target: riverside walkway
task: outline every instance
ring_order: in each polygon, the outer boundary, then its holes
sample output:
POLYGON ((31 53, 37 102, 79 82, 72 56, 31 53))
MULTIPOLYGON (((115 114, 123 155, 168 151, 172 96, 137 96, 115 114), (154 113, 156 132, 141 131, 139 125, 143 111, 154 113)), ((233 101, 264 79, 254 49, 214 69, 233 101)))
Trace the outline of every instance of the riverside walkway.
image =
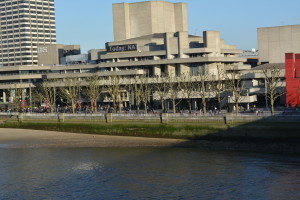
POLYGON ((38 130, 16 129, 0 128, 0 148, 29 148, 52 147, 62 147, 60 148, 69 147, 134 147, 166 147, 170 146, 177 145, 186 141, 187 140, 175 139, 163 139, 134 137, 118 136, 112 136, 98 135, 86 134, 70 133, 62 132, 46 131, 38 130))

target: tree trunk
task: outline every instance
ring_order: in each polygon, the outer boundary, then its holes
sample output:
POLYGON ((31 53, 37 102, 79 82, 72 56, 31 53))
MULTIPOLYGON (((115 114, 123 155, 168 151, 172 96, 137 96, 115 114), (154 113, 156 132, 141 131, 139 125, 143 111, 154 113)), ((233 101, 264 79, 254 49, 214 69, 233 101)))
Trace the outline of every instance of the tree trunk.
POLYGON ((274 115, 274 99, 272 95, 271 96, 270 100, 271 108, 271 115, 274 115))
POLYGON ((162 98, 161 100, 162 112, 166 111, 165 110, 164 104, 164 100, 162 98))
POLYGON ((189 111, 190 114, 192 112, 191 99, 188 99, 189 111))
POLYGON ((113 103, 114 113, 117 113, 117 107, 116 96, 114 94, 113 103))
POLYGON ((91 105, 92 113, 96 112, 97 110, 97 100, 93 99, 91 101, 91 105))
POLYGON ((94 103, 94 112, 97 112, 97 100, 95 100, 94 103))
POLYGON ((218 102, 219 110, 221 113, 221 98, 219 93, 218 98, 218 102))
POLYGON ((53 104, 54 102, 53 107, 53 111, 51 112, 55 111, 56 107, 56 96, 57 98, 56 94, 56 90, 53 86, 53 95, 54 93, 53 98, 53 104))
POLYGON ((140 104, 138 100, 136 103, 137 114, 141 113, 140 112, 140 107, 139 106, 140 104))
POLYGON ((235 103, 235 105, 236 109, 235 107, 236 112, 236 116, 237 116, 239 112, 238 103, 235 103))
POLYGON ((176 104, 175 99, 172 100, 173 108, 173 113, 176 114, 176 104))
POLYGON ((74 115, 75 111, 75 104, 74 100, 71 101, 72 108, 72 112, 74 115))
POLYGON ((135 101, 136 111, 138 115, 140 111, 139 104, 140 106, 140 100, 138 95, 135 95, 135 101))
POLYGON ((147 103, 144 103, 144 106, 145 114, 147 114, 147 103))
POLYGON ((92 113, 94 112, 94 102, 95 101, 91 100, 91 104, 89 105, 91 105, 92 113))
POLYGON ((50 111, 52 115, 54 113, 54 109, 51 105, 50 107, 50 111))
POLYGON ((120 106, 118 106, 119 108, 119 113, 123 112, 122 111, 122 103, 120 101, 118 105, 120 106))
POLYGON ((202 98, 203 112, 204 117, 206 114, 206 103, 205 98, 202 98))

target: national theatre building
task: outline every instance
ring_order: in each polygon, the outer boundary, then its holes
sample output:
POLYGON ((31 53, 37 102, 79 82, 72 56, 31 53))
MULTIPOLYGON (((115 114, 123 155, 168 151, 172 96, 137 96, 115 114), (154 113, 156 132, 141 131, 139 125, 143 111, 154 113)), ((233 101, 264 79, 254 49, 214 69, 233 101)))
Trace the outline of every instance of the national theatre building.
MULTIPOLYGON (((32 1, 1 0, 0 4, 6 6, 1 6, 1 54, 0 81, 1 101, 5 103, 14 97, 9 94, 8 90, 15 88, 24 88, 24 94, 22 98, 28 99, 29 92, 46 79, 54 79, 57 87, 62 87, 66 78, 74 77, 81 81, 84 87, 85 80, 89 77, 96 75, 100 77, 101 84, 107 84, 113 75, 121 77, 124 85, 131 84, 130 80, 136 77, 144 77, 150 80, 163 76, 176 77, 187 75, 194 77, 199 76, 200 71, 204 70, 210 77, 208 81, 214 81, 220 78, 218 72, 221 68, 223 72, 241 71, 251 69, 251 65, 243 65, 246 59, 238 56, 244 52, 237 49, 235 45, 227 44, 218 31, 204 31, 202 36, 188 34, 187 4, 183 3, 172 3, 161 1, 150 1, 146 2, 113 4, 114 41, 106 42, 106 49, 94 49, 85 54, 81 54, 79 45, 69 45, 55 44, 55 32, 53 20, 53 0, 36 0, 35 6, 27 3, 32 1), (36 16, 43 15, 44 22, 40 24, 39 19, 30 20, 32 24, 23 21, 29 18, 20 17, 34 12, 36 16), (8 19, 17 10, 20 20, 16 23, 8 19), (25 32, 16 34, 16 30, 12 27, 22 27, 25 32), (22 51, 23 37, 26 43, 24 47, 31 50, 22 51), (19 11, 25 12, 29 9, 30 13, 20 13, 19 11), (25 57, 27 62, 22 63, 25 57), (9 58, 19 61, 10 61, 9 58), (7 51, 12 51, 13 56, 7 51), (13 48, 9 46, 21 46, 13 48), (27 59, 30 53, 31 59, 27 59), (28 24, 32 29, 27 28, 28 24), (33 31, 32 27, 37 27, 33 31)), ((250 85, 240 103, 246 105, 256 101, 256 96, 250 94, 250 85)), ((124 89, 125 94, 122 100, 123 106, 133 105, 134 101, 130 92, 124 89)), ((199 107, 199 96, 193 95, 193 107, 199 107)), ((109 99, 103 97, 98 103, 110 103, 109 99)), ((226 102, 221 105, 231 103, 229 97, 226 102)), ((184 94, 176 96, 184 99, 184 94)), ((152 95, 153 102, 156 97, 152 95)), ((87 98, 81 97, 87 102, 87 98)))

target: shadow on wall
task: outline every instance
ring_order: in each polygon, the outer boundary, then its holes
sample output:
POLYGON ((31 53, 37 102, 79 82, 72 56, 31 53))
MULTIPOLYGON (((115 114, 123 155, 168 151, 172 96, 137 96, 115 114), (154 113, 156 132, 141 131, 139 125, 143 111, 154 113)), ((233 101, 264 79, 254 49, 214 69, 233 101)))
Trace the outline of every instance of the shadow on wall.
POLYGON ((235 126, 228 125, 226 129, 214 133, 192 137, 189 141, 178 144, 177 147, 192 147, 204 149, 225 150, 245 151, 279 153, 287 153, 300 154, 300 117, 299 113, 294 113, 297 115, 279 116, 274 116, 263 118, 259 120, 235 126))

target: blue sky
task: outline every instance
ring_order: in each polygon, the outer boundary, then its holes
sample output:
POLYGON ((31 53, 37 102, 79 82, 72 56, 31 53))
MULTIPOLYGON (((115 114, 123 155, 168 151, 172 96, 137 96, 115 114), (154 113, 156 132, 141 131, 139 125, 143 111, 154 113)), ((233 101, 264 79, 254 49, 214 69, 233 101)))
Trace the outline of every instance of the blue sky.
MULTIPOLYGON (((239 49, 246 49, 257 48, 257 28, 262 27, 289 25, 300 24, 300 0, 207 0, 186 0, 178 1, 170 0, 167 2, 184 2, 188 4, 189 33, 202 36, 202 32, 206 30, 215 30, 221 32, 221 36, 227 44, 237 45, 239 49)), ((80 44, 84 54, 90 49, 105 48, 105 42, 113 41, 113 28, 112 5, 114 3, 129 2, 127 3, 140 2, 139 0, 128 0, 126 1, 118 0, 55 0, 57 35, 57 42, 63 44, 80 44)))

